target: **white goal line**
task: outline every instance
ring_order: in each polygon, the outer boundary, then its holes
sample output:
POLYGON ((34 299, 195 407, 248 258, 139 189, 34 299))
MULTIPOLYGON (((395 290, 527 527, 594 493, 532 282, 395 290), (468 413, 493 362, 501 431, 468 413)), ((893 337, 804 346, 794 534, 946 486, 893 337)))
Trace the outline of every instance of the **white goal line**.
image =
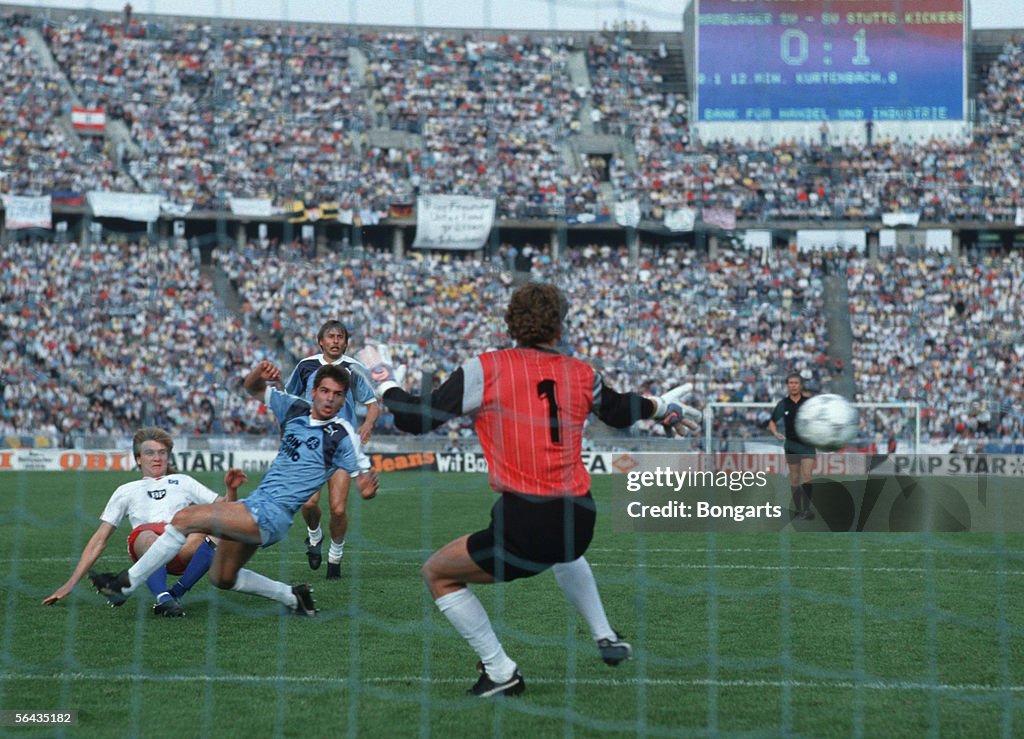
MULTIPOLYGON (((748 680, 645 678, 584 678, 580 679, 531 677, 530 684, 557 685, 572 684, 586 686, 637 687, 707 687, 752 689, 775 688, 811 688, 844 690, 859 689, 875 691, 912 691, 962 693, 1024 693, 1024 685, 1004 685, 931 683, 914 681, 868 680, 862 682, 846 679, 826 680, 748 680)), ((306 676, 268 676, 233 674, 216 675, 154 674, 149 675, 66 672, 51 674, 25 674, 8 672, 0 674, 0 681, 15 680, 85 682, 224 683, 255 684, 283 684, 319 685, 341 687, 361 684, 372 685, 403 685, 411 683, 434 685, 463 684, 466 677, 439 677, 418 675, 364 676, 355 679, 306 676)))

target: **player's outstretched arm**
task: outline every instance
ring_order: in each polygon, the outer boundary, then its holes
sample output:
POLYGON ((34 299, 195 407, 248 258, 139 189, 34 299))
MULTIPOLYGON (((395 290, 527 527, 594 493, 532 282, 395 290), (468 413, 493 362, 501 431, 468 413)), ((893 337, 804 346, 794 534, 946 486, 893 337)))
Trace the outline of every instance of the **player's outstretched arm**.
POLYGON ((376 472, 372 469, 360 473, 353 478, 362 498, 365 499, 370 499, 376 496, 379 488, 379 479, 376 472))
POLYGON ((369 441, 371 437, 373 429, 380 415, 380 403, 373 402, 366 405, 366 417, 363 423, 358 430, 361 442, 364 447, 369 441))
POLYGON ((226 472, 224 480, 226 492, 223 497, 224 501, 233 502, 238 500, 238 488, 247 481, 247 477, 243 470, 236 468, 231 468, 226 472))
POLYGON ((110 536, 115 531, 115 527, 103 520, 86 545, 72 574, 64 584, 41 602, 45 605, 53 605, 71 593, 76 584, 92 567, 101 555, 110 536))
POLYGON ((401 384, 405 368, 392 369, 390 355, 385 346, 368 345, 356 355, 368 368, 376 393, 386 404, 393 417, 396 428, 411 433, 422 434, 438 427, 452 418, 474 410, 463 407, 464 393, 464 369, 460 367, 450 374, 443 384, 427 397, 414 396, 403 389, 401 384))
POLYGON ((595 400, 595 411, 597 416, 608 425, 618 428, 625 428, 642 419, 652 418, 673 431, 681 434, 698 429, 702 413, 697 409, 682 403, 680 399, 691 392, 693 386, 689 384, 680 385, 661 396, 645 396, 635 393, 620 393, 610 388, 602 382, 595 400))
POLYGON ((247 392, 256 397, 262 397, 268 384, 273 383, 280 383, 281 379, 281 375, 280 371, 273 363, 268 360, 262 360, 248 373, 243 382, 243 386, 247 392))
POLYGON ((656 407, 653 418, 664 426, 669 433, 673 432, 681 435, 698 430, 703 416, 701 411, 682 402, 682 398, 687 397, 692 391, 692 384, 685 383, 672 389, 663 395, 651 399, 656 403, 656 407))

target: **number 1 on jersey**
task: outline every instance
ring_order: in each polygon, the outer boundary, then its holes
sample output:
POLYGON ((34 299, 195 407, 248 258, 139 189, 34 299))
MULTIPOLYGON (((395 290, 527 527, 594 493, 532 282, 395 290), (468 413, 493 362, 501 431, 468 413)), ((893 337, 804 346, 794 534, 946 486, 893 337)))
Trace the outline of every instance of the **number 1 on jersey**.
POLYGON ((550 434, 552 443, 556 444, 560 444, 560 428, 558 412, 559 408, 555 394, 556 384, 554 380, 543 380, 537 384, 538 397, 546 400, 548 404, 550 434))

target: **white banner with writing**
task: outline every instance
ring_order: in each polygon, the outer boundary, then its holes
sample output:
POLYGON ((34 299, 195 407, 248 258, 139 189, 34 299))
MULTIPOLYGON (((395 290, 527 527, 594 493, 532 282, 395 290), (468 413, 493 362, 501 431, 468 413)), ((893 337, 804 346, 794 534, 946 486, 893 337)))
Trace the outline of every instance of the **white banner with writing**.
POLYGON ((763 250, 772 248, 772 232, 768 230, 746 230, 743 235, 743 244, 746 249, 751 250, 763 250))
POLYGON ((697 212, 691 208, 679 208, 672 210, 666 210, 664 218, 664 224, 667 229, 674 232, 689 232, 694 230, 697 212))
POLYGON ((614 204, 614 217, 617 224, 621 226, 634 228, 638 226, 641 219, 641 215, 639 203, 636 199, 629 199, 631 200, 619 201, 614 204))
POLYGON ((496 203, 494 199, 466 196, 426 195, 417 198, 417 226, 413 248, 462 249, 469 250, 482 248, 486 243, 493 225, 496 203))
POLYGON ((268 217, 273 215, 273 211, 272 200, 268 198, 242 198, 229 196, 229 207, 233 214, 241 216, 256 217, 268 217))
POLYGON ((905 225, 915 227, 918 225, 920 218, 920 212, 895 212, 882 214, 882 221, 885 226, 892 227, 901 225, 905 225))
POLYGON ((925 247, 928 251, 947 253, 951 252, 953 247, 953 231, 950 229, 930 229, 926 230, 925 247))
POLYGON ((836 249, 846 250, 854 249, 861 253, 866 252, 866 231, 853 229, 843 230, 807 229, 809 230, 797 230, 797 246, 799 251, 810 251, 836 249))
POLYGON ((87 196, 87 201, 94 215, 98 217, 111 217, 134 221, 139 221, 149 223, 157 221, 160 216, 161 196, 153 194, 112 192, 104 191, 88 191, 87 196))
POLYGON ((37 197, 10 195, 4 195, 3 199, 5 211, 5 225, 7 229, 40 228, 48 229, 52 227, 52 200, 50 195, 37 197))

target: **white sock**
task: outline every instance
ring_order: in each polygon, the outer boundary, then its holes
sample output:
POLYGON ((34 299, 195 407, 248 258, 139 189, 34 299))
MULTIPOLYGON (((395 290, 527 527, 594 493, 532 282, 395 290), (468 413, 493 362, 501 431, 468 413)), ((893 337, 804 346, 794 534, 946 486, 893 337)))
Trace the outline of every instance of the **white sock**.
POLYGON ((332 538, 328 553, 328 563, 339 564, 343 558, 345 541, 343 538, 340 543, 336 542, 332 538))
POLYGON ((129 594, 135 591, 138 585, 145 582, 150 575, 173 558, 185 543, 186 537, 169 523, 161 534, 149 548, 128 570, 130 586, 124 591, 129 594))
POLYGON ((591 568, 583 556, 571 562, 555 564, 552 568, 555 578, 564 595, 575 607, 587 623, 595 641, 606 638, 613 640, 617 638, 615 633, 608 621, 591 568))
POLYGON ((505 682, 511 678, 516 669, 516 663, 509 658, 503 649, 495 633, 485 610, 475 595, 467 589, 463 588, 435 599, 435 604, 458 632, 469 644, 481 659, 491 680, 497 683, 505 682))
POLYGON ((231 590, 259 596, 277 601, 289 607, 295 607, 297 602, 290 585, 269 578, 247 569, 242 568, 237 574, 235 583, 231 590))
POLYGON ((309 543, 314 546, 318 544, 323 538, 323 533, 321 527, 318 525, 316 529, 311 529, 307 528, 309 543))

